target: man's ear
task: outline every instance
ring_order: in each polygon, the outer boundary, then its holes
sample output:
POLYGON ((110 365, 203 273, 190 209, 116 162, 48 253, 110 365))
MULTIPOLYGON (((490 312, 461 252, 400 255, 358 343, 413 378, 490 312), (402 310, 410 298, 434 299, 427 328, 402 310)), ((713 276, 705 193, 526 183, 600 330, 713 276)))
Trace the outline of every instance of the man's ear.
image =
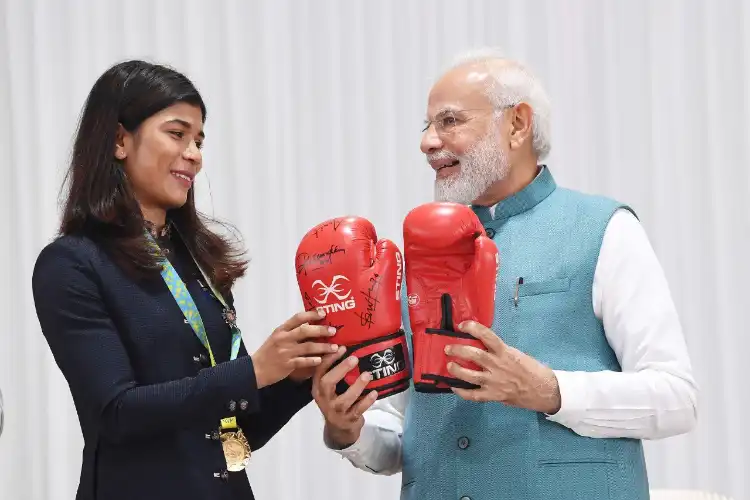
POLYGON ((512 114, 509 116, 510 130, 509 138, 510 140, 510 145, 512 149, 519 149, 525 144, 533 140, 533 132, 532 128, 533 122, 533 110, 527 103, 521 103, 507 111, 512 114))

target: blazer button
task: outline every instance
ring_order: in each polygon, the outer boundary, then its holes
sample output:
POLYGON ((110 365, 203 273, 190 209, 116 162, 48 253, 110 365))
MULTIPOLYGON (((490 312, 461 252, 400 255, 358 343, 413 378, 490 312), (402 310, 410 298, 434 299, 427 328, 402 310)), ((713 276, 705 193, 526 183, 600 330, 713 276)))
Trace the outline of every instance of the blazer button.
POLYGON ((236 411, 237 403, 233 400, 232 400, 228 403, 227 407, 230 412, 234 412, 236 411))
POLYGON ((485 228, 486 230, 487 237, 491 239, 494 238, 494 237, 496 233, 494 229, 490 228, 485 228))
POLYGON ((458 447, 463 450, 468 448, 469 446, 469 439, 466 437, 462 437, 458 439, 458 447))
POLYGON ((248 407, 248 403, 246 400, 242 399, 241 401, 240 399, 239 406, 241 411, 246 411, 248 407))
POLYGON ((225 470, 219 473, 214 473, 214 477, 217 478, 219 478, 226 482, 229 478, 229 475, 227 470, 225 470))

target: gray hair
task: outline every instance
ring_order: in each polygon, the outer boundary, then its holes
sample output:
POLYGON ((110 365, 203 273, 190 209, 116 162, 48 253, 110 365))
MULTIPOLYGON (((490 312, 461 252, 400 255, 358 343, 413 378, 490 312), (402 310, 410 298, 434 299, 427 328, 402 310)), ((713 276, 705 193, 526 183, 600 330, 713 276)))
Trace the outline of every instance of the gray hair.
POLYGON ((508 58, 498 49, 484 48, 464 53, 452 61, 446 71, 469 64, 476 63, 484 65, 492 77, 493 83, 487 87, 487 96, 497 111, 516 105, 523 102, 529 105, 533 110, 532 123, 532 146, 540 161, 547 157, 551 149, 550 134, 550 100, 545 90, 539 81, 529 69, 519 62, 508 58))

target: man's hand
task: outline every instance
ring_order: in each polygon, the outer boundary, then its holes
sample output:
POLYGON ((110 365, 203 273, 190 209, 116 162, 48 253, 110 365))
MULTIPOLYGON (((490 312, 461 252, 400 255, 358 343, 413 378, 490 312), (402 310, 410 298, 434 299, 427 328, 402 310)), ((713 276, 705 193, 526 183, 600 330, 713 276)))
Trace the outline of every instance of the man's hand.
POLYGON ((364 423, 363 413, 377 400, 377 391, 372 391, 360 399, 361 394, 372 377, 368 371, 364 373, 341 395, 336 395, 336 385, 343 379, 346 374, 357 366, 358 358, 351 356, 344 360, 331 370, 330 368, 347 350, 341 346, 336 353, 324 356, 321 364, 317 366, 313 378, 312 394, 325 419, 325 434, 329 443, 338 449, 343 449, 355 443, 358 439, 364 423))
POLYGON ((468 401, 493 401, 554 415, 560 409, 561 399, 556 376, 552 370, 526 354, 506 344, 491 330, 476 322, 468 321, 459 325, 458 329, 482 341, 488 351, 481 350, 471 346, 449 345, 445 350, 447 355, 473 362, 482 367, 482 371, 469 370, 454 362, 448 362, 448 371, 457 378, 479 386, 477 389, 466 389, 452 388, 453 392, 468 401))

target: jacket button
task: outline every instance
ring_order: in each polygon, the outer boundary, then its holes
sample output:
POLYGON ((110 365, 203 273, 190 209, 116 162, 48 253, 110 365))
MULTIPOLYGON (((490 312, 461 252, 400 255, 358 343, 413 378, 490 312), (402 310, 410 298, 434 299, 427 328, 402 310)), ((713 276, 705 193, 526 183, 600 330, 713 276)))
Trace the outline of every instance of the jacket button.
POLYGON ((494 229, 490 228, 485 228, 486 230, 487 237, 491 239, 494 238, 494 237, 496 233, 494 229))
POLYGON ((458 439, 458 447, 463 450, 463 449, 467 449, 469 446, 469 439, 466 437, 462 437, 458 439))
POLYGON ((228 403, 227 407, 230 412, 234 412, 236 411, 237 403, 233 400, 232 400, 228 403))
POLYGON ((459 499, 462 500, 471 500, 471 497, 467 496, 463 496, 459 499))
POLYGON ((224 481, 228 481, 229 477, 228 471, 226 470, 223 471, 219 473, 214 473, 214 477, 222 479, 224 481))
POLYGON ((246 411, 248 407, 248 403, 246 400, 242 399, 241 401, 240 399, 239 406, 241 411, 246 411))
POLYGON ((209 434, 205 434, 205 438, 208 439, 215 440, 213 441, 218 441, 220 438, 220 434, 218 430, 214 430, 213 432, 209 434))

